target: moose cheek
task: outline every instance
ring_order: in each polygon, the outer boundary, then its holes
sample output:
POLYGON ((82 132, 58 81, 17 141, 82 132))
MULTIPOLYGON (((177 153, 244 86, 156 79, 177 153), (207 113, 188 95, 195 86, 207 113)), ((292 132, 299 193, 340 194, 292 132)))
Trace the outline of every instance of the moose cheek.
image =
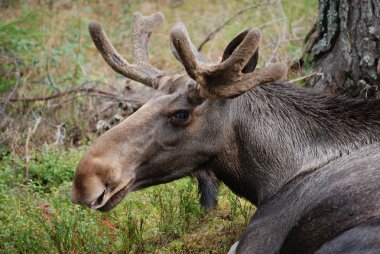
POLYGON ((173 148, 178 147, 178 146, 183 138, 184 137, 180 137, 177 133, 173 132, 172 133, 168 133, 164 141, 163 139, 162 145, 164 149, 173 148))

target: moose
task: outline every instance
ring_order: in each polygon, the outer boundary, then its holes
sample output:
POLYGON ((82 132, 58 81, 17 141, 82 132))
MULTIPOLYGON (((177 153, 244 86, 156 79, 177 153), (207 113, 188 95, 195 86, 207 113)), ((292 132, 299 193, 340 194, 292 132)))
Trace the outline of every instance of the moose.
POLYGON ((170 33, 170 44, 172 52, 184 67, 186 74, 173 74, 157 69, 148 63, 147 44, 150 34, 163 20, 163 14, 157 13, 147 17, 136 12, 133 19, 132 36, 132 64, 124 59, 115 49, 97 21, 89 23, 89 32, 96 47, 110 67, 126 77, 156 89, 155 96, 125 120, 102 135, 92 144, 77 166, 73 182, 72 202, 102 211, 107 211, 115 207, 130 192, 151 186, 169 182, 185 176, 196 175, 207 197, 213 198, 217 181, 225 183, 233 192, 255 204, 258 209, 231 253, 380 253, 380 99, 352 99, 339 95, 321 94, 307 88, 299 88, 286 81, 287 66, 279 63, 256 70, 260 32, 256 29, 249 29, 241 33, 228 44, 220 63, 212 62, 199 53, 193 44, 183 23, 177 23, 170 33), (212 190, 207 194, 209 185, 212 190))

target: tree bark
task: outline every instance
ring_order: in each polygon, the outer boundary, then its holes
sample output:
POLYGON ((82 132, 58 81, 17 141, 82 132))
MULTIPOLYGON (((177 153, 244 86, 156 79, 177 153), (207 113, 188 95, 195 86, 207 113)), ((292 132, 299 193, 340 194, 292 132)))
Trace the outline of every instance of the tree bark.
POLYGON ((343 93, 353 97, 360 96, 367 98, 372 97, 380 97, 380 0, 319 0, 318 17, 315 25, 309 34, 306 38, 305 54, 301 60, 302 64, 311 64, 316 71, 323 73, 323 75, 316 76, 310 80, 308 85, 322 91, 330 93, 343 93))

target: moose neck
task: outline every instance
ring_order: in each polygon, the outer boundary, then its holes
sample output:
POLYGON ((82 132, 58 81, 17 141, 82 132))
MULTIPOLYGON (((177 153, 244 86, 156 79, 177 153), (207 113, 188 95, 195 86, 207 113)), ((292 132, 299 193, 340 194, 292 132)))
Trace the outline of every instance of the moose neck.
POLYGON ((230 124, 232 123, 231 130, 227 132, 230 136, 228 140, 233 140, 230 144, 225 146, 212 167, 218 177, 224 182, 236 193, 258 205, 273 195, 295 176, 305 172, 316 170, 331 161, 360 147, 379 139, 380 123, 380 100, 365 101, 349 100, 345 98, 319 95, 306 89, 299 89, 285 84, 275 84, 255 89, 227 103, 230 124))

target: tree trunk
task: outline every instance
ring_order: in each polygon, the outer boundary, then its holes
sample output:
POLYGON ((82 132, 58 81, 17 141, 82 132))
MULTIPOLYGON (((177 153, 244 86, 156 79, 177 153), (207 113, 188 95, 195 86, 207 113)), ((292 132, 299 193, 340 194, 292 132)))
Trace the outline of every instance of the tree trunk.
POLYGON ((308 85, 329 93, 343 93, 353 97, 360 96, 367 98, 372 97, 380 97, 380 0, 319 0, 318 17, 314 27, 306 38, 305 54, 300 62, 304 64, 310 63, 317 72, 324 73, 314 77, 310 80, 308 85))

